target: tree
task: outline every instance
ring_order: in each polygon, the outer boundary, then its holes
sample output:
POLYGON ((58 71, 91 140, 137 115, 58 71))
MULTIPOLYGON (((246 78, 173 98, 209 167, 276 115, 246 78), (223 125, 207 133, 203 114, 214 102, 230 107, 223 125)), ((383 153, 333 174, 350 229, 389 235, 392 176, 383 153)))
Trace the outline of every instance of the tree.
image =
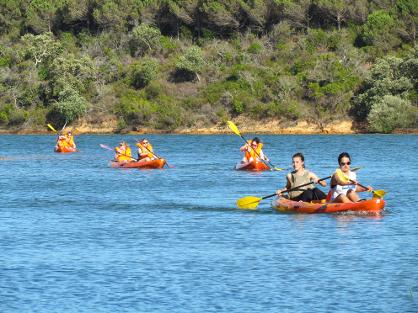
POLYGON ((41 33, 46 31, 51 32, 57 10, 61 8, 64 2, 65 1, 59 0, 32 0, 29 4, 27 10, 27 17, 26 21, 28 27, 33 29, 37 33, 41 33))
POLYGON ((360 92, 354 100, 353 111, 354 115, 360 120, 366 120, 369 113, 374 104, 380 102, 382 98, 387 95, 396 96, 402 99, 407 98, 410 93, 413 92, 413 85, 410 79, 401 71, 403 62, 402 59, 394 57, 387 57, 378 60, 371 70, 368 76, 365 80, 360 88, 360 92))
POLYGON ((400 98, 396 96, 386 95, 377 102, 373 104, 370 112, 368 116, 368 121, 370 126, 370 130, 378 132, 388 133, 392 132, 396 128, 406 128, 412 126, 417 121, 418 115, 417 108, 412 106, 409 101, 400 98))
POLYGON ((365 45, 375 46, 378 50, 384 53, 388 51, 394 47, 400 44, 400 40, 395 33, 396 28, 395 19, 386 12, 381 10, 372 13, 368 16, 367 21, 363 26, 362 35, 362 39, 365 45))
POLYGON ((54 103, 53 108, 60 116, 63 120, 70 122, 74 121, 75 119, 84 115, 87 111, 87 102, 84 97, 83 97, 74 89, 70 86, 65 86, 59 94, 58 101, 54 103))
POLYGON ((147 24, 141 24, 133 29, 131 33, 132 38, 131 45, 131 49, 134 55, 142 55, 146 53, 144 52, 151 51, 159 47, 161 35, 161 33, 159 29, 147 24))
POLYGON ((177 72, 184 72, 192 74, 196 77, 199 82, 200 80, 198 73, 201 72, 205 63, 203 56, 202 50, 196 46, 192 46, 186 50, 184 54, 179 59, 176 65, 177 72))
POLYGON ((49 32, 38 35, 27 34, 22 37, 22 41, 25 45, 28 56, 33 57, 35 63, 35 67, 42 63, 47 63, 51 61, 62 52, 62 47, 59 41, 56 41, 51 33, 49 32))
POLYGON ((130 77, 131 85, 136 88, 142 88, 148 85, 148 83, 156 77, 158 64, 155 59, 148 58, 144 58, 139 62, 133 65, 131 69, 130 77))

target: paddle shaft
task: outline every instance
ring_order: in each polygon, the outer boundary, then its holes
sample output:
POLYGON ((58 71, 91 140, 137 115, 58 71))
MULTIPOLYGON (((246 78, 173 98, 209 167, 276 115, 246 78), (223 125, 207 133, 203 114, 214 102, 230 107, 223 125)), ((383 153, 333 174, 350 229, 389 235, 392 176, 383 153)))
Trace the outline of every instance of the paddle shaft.
MULTIPOLYGON (((302 187, 304 187, 315 183, 312 180, 311 182, 301 185, 295 187, 282 191, 282 193, 286 193, 291 192, 297 190, 302 187)), ((277 195, 277 193, 274 193, 267 196, 262 197, 260 200, 260 201, 264 199, 270 198, 277 195)), ((333 176, 328 176, 323 178, 322 178, 318 180, 318 182, 321 181, 331 178, 333 176)))

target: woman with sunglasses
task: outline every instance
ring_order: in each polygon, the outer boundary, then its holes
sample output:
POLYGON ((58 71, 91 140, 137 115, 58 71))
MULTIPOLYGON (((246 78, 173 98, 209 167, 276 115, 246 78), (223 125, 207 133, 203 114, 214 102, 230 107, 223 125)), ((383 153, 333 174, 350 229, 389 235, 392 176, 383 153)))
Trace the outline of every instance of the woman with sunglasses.
POLYGON ((250 140, 243 146, 240 149, 241 152, 244 152, 244 156, 241 162, 242 163, 248 163, 258 159, 269 161, 269 160, 264 154, 262 150, 263 145, 258 137, 255 137, 251 140, 250 140))
POLYGON ((286 175, 287 183, 284 189, 276 191, 278 196, 282 196, 282 191, 290 189, 312 182, 312 184, 307 186, 301 187, 296 190, 289 192, 289 196, 290 200, 297 201, 309 202, 313 200, 321 200, 326 199, 325 193, 318 188, 313 185, 317 183, 323 186, 326 187, 326 182, 322 180, 320 181, 316 174, 306 169, 305 168, 304 159, 304 155, 301 153, 297 153, 292 156, 292 163, 294 170, 286 175))
POLYGON ((358 202, 360 199, 357 192, 369 191, 373 190, 369 185, 367 189, 361 187, 357 184, 356 177, 356 173, 350 170, 351 160, 351 156, 346 152, 342 152, 338 157, 339 168, 333 175, 331 179, 330 189, 331 197, 331 202, 345 203, 358 202))

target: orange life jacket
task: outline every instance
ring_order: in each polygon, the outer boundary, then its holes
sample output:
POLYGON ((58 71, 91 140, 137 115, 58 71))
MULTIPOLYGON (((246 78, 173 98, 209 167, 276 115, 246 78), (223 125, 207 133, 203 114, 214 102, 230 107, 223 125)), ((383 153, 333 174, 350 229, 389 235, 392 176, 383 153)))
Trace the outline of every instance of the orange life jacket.
POLYGON ((246 159, 249 160, 252 158, 255 160, 260 158, 259 157, 259 156, 261 152, 263 145, 262 143, 258 143, 257 148, 254 150, 251 146, 251 142, 253 141, 247 141, 247 142, 249 146, 246 151, 245 154, 246 159))

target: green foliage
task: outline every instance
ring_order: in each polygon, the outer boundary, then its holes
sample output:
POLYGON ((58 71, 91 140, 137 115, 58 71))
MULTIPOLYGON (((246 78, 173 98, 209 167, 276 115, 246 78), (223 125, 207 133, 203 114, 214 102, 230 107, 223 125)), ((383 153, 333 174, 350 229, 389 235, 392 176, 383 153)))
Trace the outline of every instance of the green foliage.
POLYGON ((381 10, 373 12, 369 15, 366 22, 363 27, 362 35, 362 39, 365 45, 374 46, 378 51, 382 52, 386 52, 401 43, 395 32, 396 22, 394 18, 385 11, 381 10))
POLYGON ((135 91, 129 90, 125 90, 125 91, 120 99, 120 101, 115 108, 115 113, 123 119, 127 124, 142 125, 148 125, 152 116, 157 110, 157 108, 155 104, 139 96, 135 91))
POLYGON ((371 70, 368 78, 364 81, 361 92, 356 98, 354 102, 353 109, 355 116, 361 120, 365 120, 374 104, 381 101, 382 98, 387 95, 397 96, 401 98, 406 98, 412 91, 413 85, 410 79, 401 72, 403 62, 402 59, 393 57, 387 57, 378 60, 371 70))
POLYGON ((53 106, 54 110, 60 115, 60 117, 66 121, 71 122, 78 118, 83 116, 87 112, 87 108, 88 104, 84 97, 83 97, 74 89, 70 86, 65 86, 59 94, 58 100, 53 106))
POLYGON ((202 50, 198 47, 197 46, 193 46, 186 49, 185 53, 181 56, 180 57, 176 64, 176 69, 182 71, 184 71, 192 73, 196 73, 196 74, 201 72, 205 63, 203 56, 202 50))
POLYGON ((138 88, 142 88, 148 85, 150 81, 154 79, 157 75, 158 71, 157 69, 158 65, 157 60, 149 58, 144 58, 139 62, 132 65, 130 71, 130 83, 133 87, 138 88))
POLYGON ((41 63, 48 63, 56 57, 62 52, 62 47, 60 42, 54 39, 52 33, 48 32, 36 36, 31 34, 27 34, 22 37, 22 41, 25 46, 26 50, 28 56, 34 58, 35 66, 41 63))
POLYGON ((29 115, 27 111, 14 107, 12 104, 4 104, 0 109, 0 125, 15 126, 21 125, 22 124, 27 120, 29 115))
POLYGON ((132 38, 131 43, 131 53, 134 55, 143 55, 148 51, 152 51, 156 49, 160 46, 161 42, 160 37, 161 39, 161 33, 159 29, 146 24, 142 24, 137 26, 132 30, 131 34, 132 38))
POLYGON ((396 96, 386 95, 385 96, 375 103, 374 103, 368 116, 368 123, 369 121, 371 131, 386 133, 392 132, 396 128, 406 128, 412 126, 417 121, 418 115, 417 108, 410 105, 409 101, 400 98, 396 96))

